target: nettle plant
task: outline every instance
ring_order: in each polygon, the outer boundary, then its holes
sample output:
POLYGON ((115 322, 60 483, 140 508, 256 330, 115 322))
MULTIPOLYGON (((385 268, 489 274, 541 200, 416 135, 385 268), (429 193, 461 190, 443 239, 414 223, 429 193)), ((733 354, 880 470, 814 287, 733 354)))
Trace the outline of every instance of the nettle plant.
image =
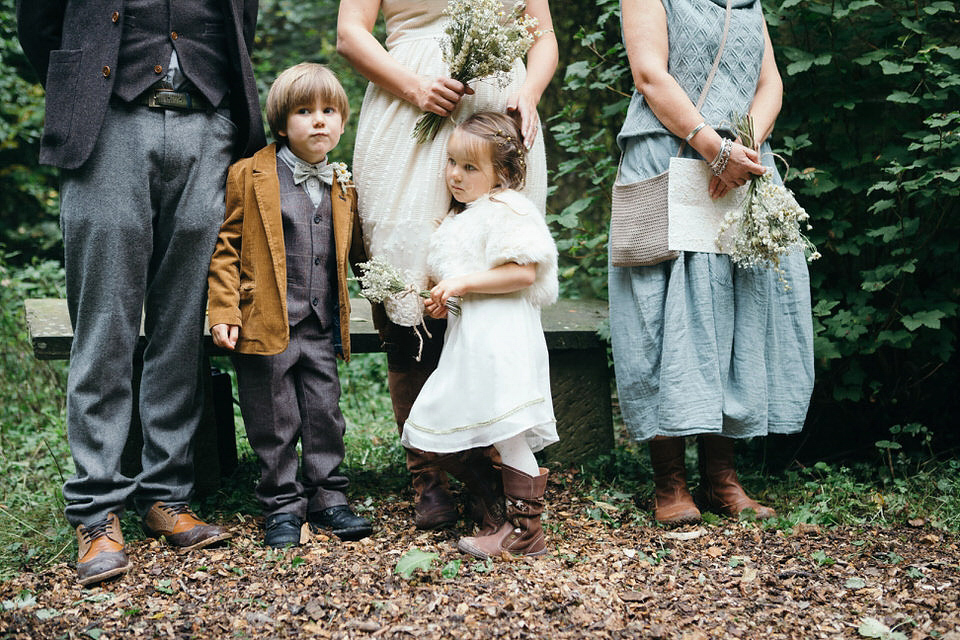
MULTIPOLYGON (((956 3, 944 0, 908 2, 789 0, 764 6, 785 87, 783 108, 770 143, 791 162, 786 182, 812 217, 811 238, 824 257, 811 266, 818 383, 814 404, 823 422, 858 426, 863 431, 885 431, 894 423, 921 420, 936 429, 956 405, 956 347, 958 299, 960 295, 960 199, 960 71, 960 27, 956 3)), ((633 84, 621 42, 618 1, 600 0, 596 23, 582 26, 577 38, 583 54, 565 70, 566 108, 550 120, 552 133, 565 155, 558 160, 552 183, 575 181, 577 198, 552 218, 567 271, 566 289, 605 295, 606 239, 611 189, 619 156, 615 141, 633 84)))

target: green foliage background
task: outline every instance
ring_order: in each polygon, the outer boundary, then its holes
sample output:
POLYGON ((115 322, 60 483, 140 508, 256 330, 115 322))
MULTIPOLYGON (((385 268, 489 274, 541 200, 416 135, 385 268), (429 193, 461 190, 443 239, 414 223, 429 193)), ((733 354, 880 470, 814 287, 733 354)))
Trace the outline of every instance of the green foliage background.
MULTIPOLYGON (((937 447, 956 445, 958 295, 960 291, 960 221, 957 196, 960 189, 960 72, 960 30, 956 2, 948 0, 770 0, 765 9, 785 86, 784 108, 772 141, 793 167, 787 180, 813 218, 813 238, 824 257, 812 266, 818 380, 805 438, 790 442, 788 456, 803 445, 808 455, 851 451, 886 435, 891 427, 916 423, 927 425, 937 447)), ((540 108, 549 128, 548 151, 552 171, 549 219, 562 253, 562 287, 567 297, 606 297, 606 237, 610 190, 618 156, 615 139, 633 85, 620 41, 617 0, 552 4, 560 46, 561 67, 540 108)), ((0 0, 0 253, 11 270, 60 257, 55 172, 36 164, 44 94, 15 41, 14 0, 0 0)), ((327 63, 339 74, 358 113, 366 82, 335 54, 336 0, 262 0, 255 63, 262 94, 280 69, 304 59, 327 63)), ((335 155, 351 160, 355 114, 335 155)))

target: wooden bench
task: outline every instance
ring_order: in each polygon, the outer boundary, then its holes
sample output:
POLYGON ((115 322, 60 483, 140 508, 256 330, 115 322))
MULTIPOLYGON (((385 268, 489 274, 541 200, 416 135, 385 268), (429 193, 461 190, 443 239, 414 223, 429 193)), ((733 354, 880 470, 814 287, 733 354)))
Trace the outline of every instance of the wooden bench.
MULTIPOLYGON (((597 335, 597 329, 607 316, 607 307, 604 301, 563 300, 543 311, 542 321, 550 357, 552 391, 560 441, 544 450, 545 459, 563 464, 576 464, 611 450, 613 441, 610 377, 605 344, 597 335)), ((211 375, 205 379, 205 410, 203 423, 197 437, 196 463, 198 491, 207 492, 216 489, 220 477, 232 471, 237 462, 230 379, 227 375, 211 375)), ((29 299, 25 301, 26 318, 35 356, 42 360, 69 359, 72 333, 65 299, 29 299)), ((380 351, 380 340, 371 320, 369 302, 355 298, 352 302, 351 329, 351 345, 353 353, 371 353, 380 351)), ((126 472, 139 465, 140 429, 132 429, 125 456, 126 472)), ((215 347, 206 335, 206 356, 227 353, 215 347)), ((142 347, 136 355, 135 370, 142 365, 142 347)), ((131 424, 140 425, 135 405, 131 424)), ((135 394, 139 383, 139 374, 134 381, 135 394)))

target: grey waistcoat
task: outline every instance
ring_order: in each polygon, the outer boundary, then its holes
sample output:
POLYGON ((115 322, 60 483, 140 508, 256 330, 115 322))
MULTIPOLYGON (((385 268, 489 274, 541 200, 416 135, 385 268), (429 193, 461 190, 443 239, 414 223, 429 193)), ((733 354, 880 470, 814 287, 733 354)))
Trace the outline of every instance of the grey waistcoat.
POLYGON ((321 204, 316 208, 302 187, 294 184, 292 171, 283 160, 277 159, 277 167, 279 180, 287 278, 287 311, 289 325, 293 327, 313 312, 325 329, 331 324, 336 305, 335 294, 336 260, 333 234, 332 213, 329 188, 324 189, 321 204))
POLYGON ((126 0, 122 17, 123 29, 117 64, 114 93, 123 100, 130 101, 161 79, 167 70, 172 51, 176 49, 180 67, 187 79, 214 105, 220 105, 229 90, 229 78, 226 22, 221 0, 126 0))

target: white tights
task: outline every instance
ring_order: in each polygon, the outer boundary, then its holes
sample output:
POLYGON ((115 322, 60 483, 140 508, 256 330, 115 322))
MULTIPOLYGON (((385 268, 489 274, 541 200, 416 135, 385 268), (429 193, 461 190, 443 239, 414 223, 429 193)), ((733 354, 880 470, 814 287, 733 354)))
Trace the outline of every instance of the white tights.
POLYGON ((532 477, 538 477, 540 474, 539 466, 533 452, 527 442, 525 437, 522 433, 507 440, 494 443, 494 447, 498 450, 503 464, 510 467, 518 470, 532 477))

